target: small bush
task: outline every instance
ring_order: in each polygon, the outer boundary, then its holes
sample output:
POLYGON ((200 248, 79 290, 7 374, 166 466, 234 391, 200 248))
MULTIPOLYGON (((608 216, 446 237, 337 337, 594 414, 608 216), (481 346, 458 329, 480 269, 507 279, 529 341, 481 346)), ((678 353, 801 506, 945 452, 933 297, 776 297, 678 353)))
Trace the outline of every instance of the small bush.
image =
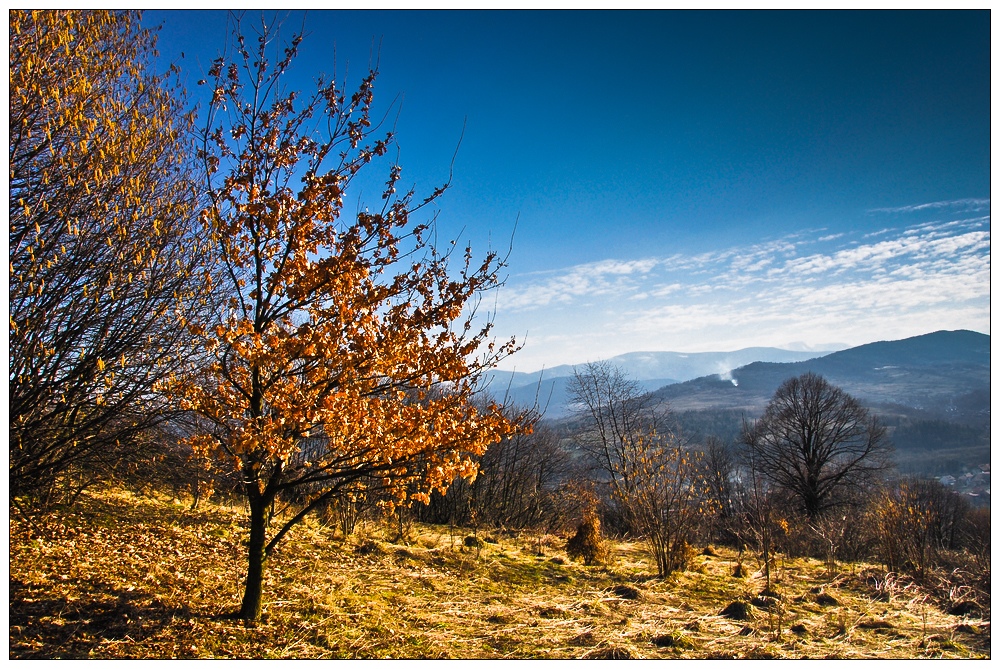
POLYGON ((600 519, 595 515, 588 515, 578 527, 576 534, 567 542, 566 549, 567 555, 573 559, 581 559, 585 565, 603 564, 607 560, 607 549, 600 533, 600 519))

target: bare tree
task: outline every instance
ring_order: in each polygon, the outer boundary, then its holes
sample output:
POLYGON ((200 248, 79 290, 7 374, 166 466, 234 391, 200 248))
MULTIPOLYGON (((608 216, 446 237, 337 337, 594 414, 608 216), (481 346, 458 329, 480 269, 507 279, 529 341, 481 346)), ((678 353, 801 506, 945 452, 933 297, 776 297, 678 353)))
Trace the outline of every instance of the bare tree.
POLYGON ((523 528, 537 526, 551 510, 550 498, 568 471, 568 455, 559 445, 557 436, 550 428, 537 424, 538 417, 535 413, 531 433, 526 430, 510 436, 488 450, 481 458, 479 475, 471 487, 473 503, 483 521, 495 526, 523 528))
POLYGON ((584 424, 582 429, 576 436, 578 443, 591 458, 594 464, 610 481, 615 491, 622 487, 622 463, 630 450, 635 450, 645 435, 656 432, 662 422, 663 406, 649 394, 644 392, 636 381, 631 379, 619 368, 605 361, 588 363, 575 371, 568 388, 571 403, 584 424))
POLYGON ((511 529, 544 528, 559 524, 564 511, 559 508, 560 489, 570 477, 570 456, 560 445, 558 435, 549 427, 539 422, 541 417, 536 411, 507 407, 506 411, 512 420, 521 420, 522 429, 491 447, 481 457, 477 457, 478 473, 474 482, 458 478, 449 485, 447 495, 433 493, 428 505, 416 509, 419 519, 433 522, 466 525, 476 521, 490 527, 511 529))
POLYGON ((711 528, 713 536, 727 544, 738 544, 739 538, 737 508, 735 479, 737 467, 736 456, 732 448, 723 443, 718 437, 711 436, 706 439, 702 449, 702 475, 706 484, 709 497, 713 502, 716 512, 711 528))
POLYGON ((743 441, 752 453, 761 472, 772 483, 790 493, 810 520, 842 502, 839 493, 852 487, 865 487, 876 475, 888 469, 890 448, 884 426, 852 397, 814 373, 787 380, 779 387, 761 418, 745 428, 743 441))
POLYGON ((570 384, 571 397, 585 426, 577 438, 610 483, 611 497, 628 530, 644 537, 655 560, 660 577, 684 567, 687 561, 690 544, 709 499, 700 468, 700 454, 685 450, 679 437, 666 429, 668 411, 618 368, 606 362, 588 364, 576 373, 570 384))
POLYGON ((742 568, 743 546, 749 542, 755 549, 765 578, 765 591, 771 591, 772 579, 771 567, 776 547, 776 540, 780 527, 776 509, 776 492, 761 467, 758 444, 761 436, 758 424, 743 422, 743 438, 746 448, 742 451, 741 478, 737 487, 737 506, 742 522, 737 526, 740 537, 740 556, 739 563, 742 568))

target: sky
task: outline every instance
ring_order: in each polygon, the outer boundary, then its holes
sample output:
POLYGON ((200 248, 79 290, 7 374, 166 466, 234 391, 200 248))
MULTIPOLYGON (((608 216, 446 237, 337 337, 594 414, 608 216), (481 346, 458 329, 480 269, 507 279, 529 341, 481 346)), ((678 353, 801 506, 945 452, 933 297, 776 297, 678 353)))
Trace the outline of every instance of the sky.
MULTIPOLYGON (((306 91, 320 72, 357 82, 377 57, 376 107, 394 124, 404 181, 426 194, 452 176, 451 188, 436 204, 440 239, 471 243, 474 252, 510 249, 505 285, 483 302, 499 339, 516 336, 524 347, 500 367, 522 371, 597 360, 632 351, 726 351, 755 345, 820 350, 951 329, 990 331, 990 12, 578 11, 354 11, 266 12, 289 35, 304 25, 306 35, 288 85, 306 91)), ((226 42, 227 14, 223 11, 147 11, 143 23, 159 26, 160 60, 179 65, 194 105, 206 92, 196 85, 226 42)), ((358 201, 378 199, 377 180, 357 194, 358 201)))

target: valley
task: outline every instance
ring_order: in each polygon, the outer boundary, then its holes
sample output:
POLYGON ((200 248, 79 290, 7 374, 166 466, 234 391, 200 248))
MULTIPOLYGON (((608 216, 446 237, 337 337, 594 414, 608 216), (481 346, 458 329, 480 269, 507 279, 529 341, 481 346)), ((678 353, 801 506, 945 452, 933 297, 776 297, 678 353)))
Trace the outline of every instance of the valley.
MULTIPOLYGON (((782 380, 813 371, 860 400, 891 429, 899 472, 917 476, 956 476, 980 472, 980 466, 990 462, 990 336, 970 331, 941 331, 902 340, 878 342, 828 353, 807 353, 759 347, 732 352, 702 353, 651 352, 628 354, 609 359, 670 410, 683 436, 696 444, 713 435, 729 443, 738 437, 743 418, 754 419, 761 413, 782 380)), ((548 422, 558 427, 573 422, 573 409, 568 388, 575 367, 566 365, 531 373, 494 372, 490 388, 497 397, 507 397, 520 404, 539 406, 548 422)))

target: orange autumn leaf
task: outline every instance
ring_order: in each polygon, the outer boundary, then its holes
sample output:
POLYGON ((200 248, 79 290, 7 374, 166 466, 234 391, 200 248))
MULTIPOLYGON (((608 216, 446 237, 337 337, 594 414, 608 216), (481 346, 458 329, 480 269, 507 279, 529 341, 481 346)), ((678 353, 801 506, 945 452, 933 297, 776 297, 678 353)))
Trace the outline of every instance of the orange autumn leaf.
POLYGON ((498 407, 477 397, 479 376, 517 348, 513 341, 487 347, 490 323, 472 326, 476 297, 498 285, 502 259, 491 251, 477 264, 467 249, 460 267, 449 263, 452 249, 435 247, 428 223, 412 220, 425 201, 416 201, 412 192, 396 194, 401 169, 392 164, 379 207, 352 216, 344 210, 345 194, 356 174, 386 154, 394 135, 376 135, 369 120, 377 71, 369 71, 349 98, 338 82, 322 82, 311 95, 285 94, 279 82, 294 58, 301 37, 294 37, 282 61, 269 65, 263 49, 277 35, 263 22, 253 29, 263 35, 255 50, 243 45, 237 23, 235 62, 217 58, 210 71, 213 94, 202 138, 209 204, 199 217, 216 243, 227 307, 213 321, 188 324, 192 335, 205 338, 212 363, 174 384, 176 396, 206 419, 207 431, 188 440, 200 452, 228 461, 242 478, 250 509, 249 569, 241 617, 255 618, 260 615, 261 576, 266 555, 305 512, 359 481, 387 507, 427 500, 430 490, 446 490, 456 476, 475 477, 475 457, 517 429, 498 407), (271 531, 268 521, 278 495, 295 493, 303 510, 271 531))

